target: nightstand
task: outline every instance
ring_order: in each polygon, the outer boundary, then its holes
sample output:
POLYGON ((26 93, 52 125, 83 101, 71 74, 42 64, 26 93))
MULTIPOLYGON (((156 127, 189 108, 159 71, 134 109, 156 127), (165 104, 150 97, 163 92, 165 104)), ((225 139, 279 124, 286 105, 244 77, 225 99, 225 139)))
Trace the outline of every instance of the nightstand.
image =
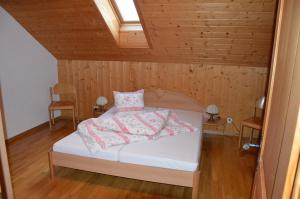
POLYGON ((93 108, 92 112, 93 110, 93 117, 98 117, 103 114, 106 110, 107 109, 103 108, 101 109, 98 105, 94 105, 93 108))
POLYGON ((218 118, 220 119, 216 119, 213 121, 208 121, 204 122, 204 126, 213 126, 217 127, 221 126, 222 128, 222 132, 224 136, 225 127, 226 129, 227 120, 223 118, 218 118))

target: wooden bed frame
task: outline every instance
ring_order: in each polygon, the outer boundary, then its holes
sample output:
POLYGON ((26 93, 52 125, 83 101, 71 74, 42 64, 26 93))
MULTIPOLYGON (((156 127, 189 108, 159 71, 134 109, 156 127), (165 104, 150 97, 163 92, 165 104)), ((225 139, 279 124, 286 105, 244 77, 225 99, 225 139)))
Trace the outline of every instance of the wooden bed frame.
MULTIPOLYGON (((65 153, 55 152, 51 150, 48 154, 51 179, 54 180, 54 174, 55 166, 59 166, 87 171, 104 174, 147 181, 181 186, 192 187, 192 199, 198 198, 200 172, 199 165, 197 170, 193 172, 169 169, 132 164, 100 159, 68 154, 65 153)), ((180 109, 201 112, 202 110, 201 106, 193 99, 182 94, 175 92, 163 90, 145 90, 145 105, 149 106, 180 109)), ((200 159, 199 164, 200 166, 200 159)))

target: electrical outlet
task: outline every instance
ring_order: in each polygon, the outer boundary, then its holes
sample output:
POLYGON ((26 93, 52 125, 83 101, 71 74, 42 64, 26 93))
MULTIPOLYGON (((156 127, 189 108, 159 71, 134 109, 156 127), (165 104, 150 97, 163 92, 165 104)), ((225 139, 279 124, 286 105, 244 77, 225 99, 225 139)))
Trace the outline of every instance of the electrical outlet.
POLYGON ((228 124, 232 124, 233 123, 233 119, 230 115, 228 118, 227 116, 227 122, 228 124))

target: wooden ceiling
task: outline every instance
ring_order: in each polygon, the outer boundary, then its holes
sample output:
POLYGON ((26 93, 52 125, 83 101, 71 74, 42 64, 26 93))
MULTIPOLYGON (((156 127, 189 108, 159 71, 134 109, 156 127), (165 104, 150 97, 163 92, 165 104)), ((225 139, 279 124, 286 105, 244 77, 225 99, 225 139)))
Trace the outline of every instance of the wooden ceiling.
POLYGON ((150 49, 123 49, 118 47, 97 8, 92 0, 2 0, 0 4, 44 46, 58 59, 101 60, 116 60, 139 61, 193 63, 203 63, 239 65, 268 67, 271 53, 276 0, 135 0, 144 24, 144 29, 148 35, 152 46, 150 49))

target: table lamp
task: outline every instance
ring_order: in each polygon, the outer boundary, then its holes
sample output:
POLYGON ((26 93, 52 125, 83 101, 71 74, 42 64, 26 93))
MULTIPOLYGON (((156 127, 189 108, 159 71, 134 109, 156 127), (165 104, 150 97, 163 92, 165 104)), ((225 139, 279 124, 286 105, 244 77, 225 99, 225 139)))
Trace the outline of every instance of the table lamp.
POLYGON ((96 102, 97 106, 101 107, 100 108, 100 111, 103 111, 104 109, 104 107, 108 102, 107 98, 105 96, 101 96, 97 98, 96 102))
POLYGON ((209 120, 207 120, 213 122, 214 120, 214 116, 219 114, 219 110, 217 106, 215 104, 211 104, 207 106, 206 111, 210 116, 209 120))

